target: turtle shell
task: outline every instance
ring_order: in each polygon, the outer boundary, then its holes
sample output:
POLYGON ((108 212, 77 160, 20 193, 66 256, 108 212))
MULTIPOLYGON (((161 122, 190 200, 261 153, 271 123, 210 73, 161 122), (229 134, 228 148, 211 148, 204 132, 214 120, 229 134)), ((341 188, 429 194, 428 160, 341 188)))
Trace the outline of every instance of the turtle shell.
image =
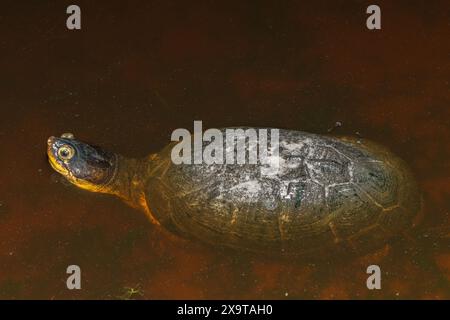
POLYGON ((174 165, 170 159, 171 144, 158 155, 159 165, 153 168, 146 185, 146 198, 148 207, 159 223, 173 232, 216 245, 246 249, 254 251, 279 252, 290 254, 314 254, 351 248, 357 251, 367 251, 385 244, 389 239, 412 227, 414 220, 420 209, 420 196, 415 182, 403 161, 383 147, 369 141, 325 136, 296 131, 279 130, 279 168, 274 172, 267 171, 263 174, 261 169, 265 164, 191 164, 174 165))

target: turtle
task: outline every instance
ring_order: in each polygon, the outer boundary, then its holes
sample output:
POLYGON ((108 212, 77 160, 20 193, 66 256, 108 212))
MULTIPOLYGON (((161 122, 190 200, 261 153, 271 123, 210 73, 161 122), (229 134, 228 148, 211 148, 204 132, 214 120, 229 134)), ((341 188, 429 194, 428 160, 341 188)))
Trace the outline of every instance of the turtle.
MULTIPOLYGON (((214 246, 260 253, 272 253, 290 256, 314 256, 345 252, 366 253, 384 246, 395 237, 405 234, 419 224, 423 216, 423 200, 416 180, 405 162, 385 147, 366 139, 324 135, 284 129, 276 129, 279 135, 278 170, 271 174, 262 174, 263 162, 237 164, 221 163, 175 164, 171 156, 173 149, 179 142, 173 141, 159 152, 140 159, 128 158, 77 139, 71 134, 64 134, 59 137, 50 137, 47 142, 47 154, 50 165, 71 183, 87 191, 117 195, 132 207, 142 210, 151 222, 177 237, 192 239, 214 246)), ((224 136, 229 128, 224 128, 219 130, 224 136)), ((262 128, 239 127, 245 130, 262 128)))

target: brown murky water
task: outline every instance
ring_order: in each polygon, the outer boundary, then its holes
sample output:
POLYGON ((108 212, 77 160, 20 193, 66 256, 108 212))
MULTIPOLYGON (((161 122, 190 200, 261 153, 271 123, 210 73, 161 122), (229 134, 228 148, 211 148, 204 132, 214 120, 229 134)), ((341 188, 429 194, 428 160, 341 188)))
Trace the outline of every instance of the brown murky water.
POLYGON ((191 129, 194 120, 202 120, 207 128, 242 125, 276 127, 324 133, 338 120, 344 124, 335 131, 341 134, 359 134, 388 146, 408 162, 419 180, 426 202, 424 228, 449 225, 450 199, 450 89, 450 5, 448 1, 377 1, 382 9, 382 31, 370 32, 365 27, 365 1, 288 1, 228 2, 120 1, 76 1, 82 10, 82 30, 74 32, 65 29, 67 1, 5 2, 0 13, 0 144, 0 299, 99 299, 124 297, 126 287, 137 288, 140 293, 131 297, 141 299, 180 298, 314 298, 393 298, 450 299, 450 249, 436 250, 419 243, 412 246, 401 241, 364 257, 334 262, 281 261, 277 259, 218 250, 195 243, 169 240, 141 214, 112 197, 85 192, 64 184, 47 164, 45 154, 47 137, 69 131, 78 137, 131 157, 143 156, 157 151, 169 142, 171 131, 180 127, 191 129), (382 267, 382 290, 370 291, 366 288, 366 267, 374 262, 382 267), (66 290, 66 266, 76 264, 82 268, 82 291, 66 290))

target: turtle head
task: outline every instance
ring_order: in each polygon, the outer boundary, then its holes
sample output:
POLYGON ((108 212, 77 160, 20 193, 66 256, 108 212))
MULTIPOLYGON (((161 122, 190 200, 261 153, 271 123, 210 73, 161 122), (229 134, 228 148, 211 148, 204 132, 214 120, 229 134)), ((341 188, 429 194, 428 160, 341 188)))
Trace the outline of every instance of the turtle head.
POLYGON ((107 192, 108 186, 115 176, 117 169, 117 155, 113 153, 105 151, 98 147, 90 145, 75 139, 73 134, 66 133, 59 137, 50 137, 47 142, 47 153, 49 161, 54 170, 62 175, 73 184, 81 188, 97 192, 107 192))

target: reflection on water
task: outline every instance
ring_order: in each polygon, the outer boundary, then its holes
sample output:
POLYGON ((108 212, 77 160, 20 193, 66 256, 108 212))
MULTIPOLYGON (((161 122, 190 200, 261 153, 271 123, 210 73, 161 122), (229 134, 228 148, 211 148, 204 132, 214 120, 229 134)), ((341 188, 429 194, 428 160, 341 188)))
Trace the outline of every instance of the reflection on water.
POLYGON ((65 31, 65 6, 53 3, 12 4, 0 13, 8 28, 2 28, 0 89, 1 109, 0 141, 2 148, 0 163, 0 298, 88 299, 103 298, 155 299, 166 298, 450 298, 450 251, 444 247, 434 251, 432 241, 396 242, 376 252, 357 258, 315 262, 284 260, 207 247, 197 243, 172 239, 149 223, 143 215, 112 197, 77 190, 56 178, 45 157, 46 140, 50 136, 72 131, 77 137, 131 157, 138 157, 157 151, 169 142, 171 131, 180 127, 191 128, 193 120, 203 120, 204 126, 217 127, 243 125, 276 127, 324 133, 338 121, 342 124, 332 131, 337 134, 359 134, 388 146, 408 162, 419 180, 426 202, 426 214, 423 227, 449 225, 450 196, 449 59, 448 1, 410 7, 409 2, 383 3, 383 31, 369 33, 364 27, 364 10, 358 1, 332 4, 291 4, 262 3, 257 7, 239 2, 213 6, 205 4, 170 4, 139 1, 139 7, 111 1, 100 6, 81 2, 84 27, 80 32, 65 31), (382 269, 382 291, 369 291, 366 287, 366 266, 377 263, 382 269), (66 290, 66 266, 78 264, 82 270, 82 291, 66 290))

